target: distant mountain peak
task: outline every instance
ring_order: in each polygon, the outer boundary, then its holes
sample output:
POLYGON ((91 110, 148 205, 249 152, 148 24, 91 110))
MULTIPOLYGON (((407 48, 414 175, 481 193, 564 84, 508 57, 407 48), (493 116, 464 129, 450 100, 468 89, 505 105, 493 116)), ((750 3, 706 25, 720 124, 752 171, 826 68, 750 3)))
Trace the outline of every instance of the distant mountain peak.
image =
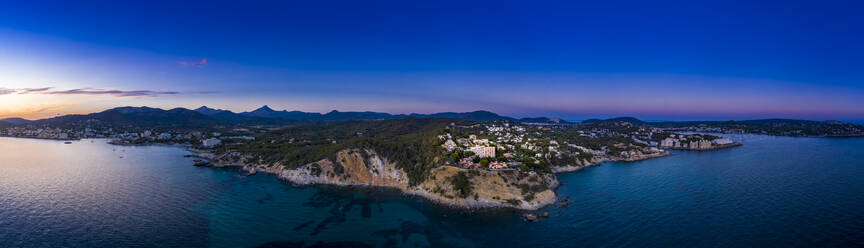
POLYGON ((220 109, 214 109, 206 106, 202 106, 193 110, 195 111, 205 115, 213 115, 223 113, 228 113, 231 111, 220 109))
POLYGON ((263 106, 255 110, 256 111, 260 111, 275 112, 275 110, 274 110, 267 105, 263 105, 263 106))
POLYGON ((287 110, 278 111, 274 110, 270 107, 267 105, 263 105, 263 106, 259 108, 249 112, 240 113, 243 115, 266 118, 280 118, 285 116, 288 112, 287 110))

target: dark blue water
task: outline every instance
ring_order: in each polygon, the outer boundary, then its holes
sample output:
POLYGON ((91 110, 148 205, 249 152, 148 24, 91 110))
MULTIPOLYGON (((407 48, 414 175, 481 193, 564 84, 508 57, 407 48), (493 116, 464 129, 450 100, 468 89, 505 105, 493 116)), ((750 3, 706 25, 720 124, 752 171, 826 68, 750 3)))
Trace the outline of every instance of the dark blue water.
POLYGON ((676 152, 673 156, 634 163, 610 163, 573 173, 560 175, 559 197, 570 196, 573 205, 548 207, 551 218, 535 223, 523 222, 513 210, 465 211, 438 207, 418 198, 406 197, 392 191, 372 188, 293 187, 265 174, 242 178, 235 170, 194 167, 183 149, 171 147, 122 147, 105 144, 103 140, 77 142, 68 145, 55 141, 0 138, 0 247, 299 247, 303 246, 404 247, 730 247, 749 246, 794 247, 864 247, 864 139, 795 138, 745 135, 736 136, 745 146, 713 152, 676 152))

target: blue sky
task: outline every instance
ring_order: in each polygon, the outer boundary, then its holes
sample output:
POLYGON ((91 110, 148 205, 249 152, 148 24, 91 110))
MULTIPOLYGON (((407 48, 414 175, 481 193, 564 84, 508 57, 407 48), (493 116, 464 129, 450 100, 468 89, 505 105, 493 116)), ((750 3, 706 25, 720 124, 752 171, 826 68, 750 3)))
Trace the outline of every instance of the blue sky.
POLYGON ((59 114, 89 112, 122 105, 146 105, 166 108, 208 106, 243 111, 266 104, 275 108, 322 112, 333 110, 369 110, 395 113, 488 110, 511 116, 556 116, 571 119, 628 115, 648 119, 746 119, 755 118, 864 119, 864 59, 864 18, 859 12, 864 4, 859 1, 658 1, 607 1, 601 2, 557 1, 442 1, 422 4, 415 1, 282 1, 247 3, 220 1, 193 2, 125 1, 31 1, 0 3, 0 116, 44 117, 59 114), (45 91, 23 91, 48 87, 45 91))

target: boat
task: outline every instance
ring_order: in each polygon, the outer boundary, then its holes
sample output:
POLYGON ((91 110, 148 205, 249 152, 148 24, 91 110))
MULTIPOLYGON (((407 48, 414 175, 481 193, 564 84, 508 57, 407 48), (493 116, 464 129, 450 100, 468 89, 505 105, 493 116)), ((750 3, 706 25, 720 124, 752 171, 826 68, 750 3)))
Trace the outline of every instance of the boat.
POLYGON ((64 142, 64 144, 72 144, 72 142, 71 141, 68 141, 64 142))
POLYGON ((537 216, 529 213, 530 214, 525 214, 522 216, 524 220, 531 222, 537 221, 537 216))

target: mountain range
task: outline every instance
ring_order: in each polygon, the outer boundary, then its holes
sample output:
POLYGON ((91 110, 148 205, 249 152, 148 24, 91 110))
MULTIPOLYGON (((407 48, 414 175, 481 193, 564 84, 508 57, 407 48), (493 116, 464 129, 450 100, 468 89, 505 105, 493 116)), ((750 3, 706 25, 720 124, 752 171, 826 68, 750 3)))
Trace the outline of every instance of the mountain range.
POLYGON ((115 126, 125 126, 180 127, 195 128, 237 124, 272 124, 277 125, 298 122, 320 122, 358 120, 374 120, 399 119, 411 117, 418 118, 447 118, 476 121, 497 121, 501 120, 530 122, 535 123, 566 123, 557 118, 547 118, 543 117, 518 119, 499 115, 488 111, 477 111, 460 113, 454 112, 447 112, 431 114, 393 114, 378 112, 342 112, 334 110, 325 114, 299 111, 275 110, 266 105, 252 111, 237 113, 228 110, 216 109, 203 106, 193 110, 182 108, 177 108, 166 110, 148 107, 119 107, 106 110, 99 113, 67 115, 37 120, 28 120, 20 118, 14 118, 0 119, 0 127, 12 125, 24 125, 28 124, 60 126, 76 125, 86 122, 93 124, 100 123, 115 126))
POLYGON ((367 111, 363 112, 342 112, 334 110, 325 114, 310 112, 279 110, 281 111, 274 110, 266 105, 252 111, 239 113, 234 113, 228 110, 214 109, 204 106, 194 110, 200 113, 219 119, 235 119, 244 117, 273 118, 278 118, 294 120, 317 121, 370 120, 399 119, 408 117, 423 118, 447 118, 476 121, 496 121, 501 120, 546 123, 564 123, 559 118, 547 118, 543 117, 518 119, 499 115, 488 111, 479 111, 456 113, 458 112, 446 112, 430 114, 393 114, 367 111))
POLYGON ((5 123, 15 125, 26 124, 32 121, 26 119, 20 118, 3 118, 5 119, 0 119, 0 123, 5 123))
MULTIPOLYGON (((488 111, 458 112, 446 112, 430 114, 393 114, 378 112, 343 112, 335 110, 324 114, 311 112, 275 110, 266 105, 252 111, 237 113, 227 110, 215 109, 204 106, 195 109, 177 108, 166 110, 148 107, 119 107, 92 114, 69 115, 37 120, 28 120, 20 118, 12 118, 0 119, 0 127, 29 124, 59 126, 79 125, 86 122, 91 125, 100 124, 115 126, 138 126, 184 128, 195 128, 242 124, 257 125, 283 125, 301 122, 323 122, 357 120, 379 120, 409 118, 446 118, 475 121, 518 121, 526 123, 555 124, 568 124, 571 123, 557 118, 536 117, 519 119, 500 115, 488 111)), ((856 125, 834 121, 818 121, 783 119, 773 119, 730 121, 714 121, 646 122, 633 117, 619 117, 608 119, 590 119, 580 122, 584 124, 597 124, 626 122, 634 125, 671 128, 701 125, 718 127, 741 128, 741 126, 778 129, 780 127, 787 129, 830 129, 842 124, 854 129, 856 125)))

